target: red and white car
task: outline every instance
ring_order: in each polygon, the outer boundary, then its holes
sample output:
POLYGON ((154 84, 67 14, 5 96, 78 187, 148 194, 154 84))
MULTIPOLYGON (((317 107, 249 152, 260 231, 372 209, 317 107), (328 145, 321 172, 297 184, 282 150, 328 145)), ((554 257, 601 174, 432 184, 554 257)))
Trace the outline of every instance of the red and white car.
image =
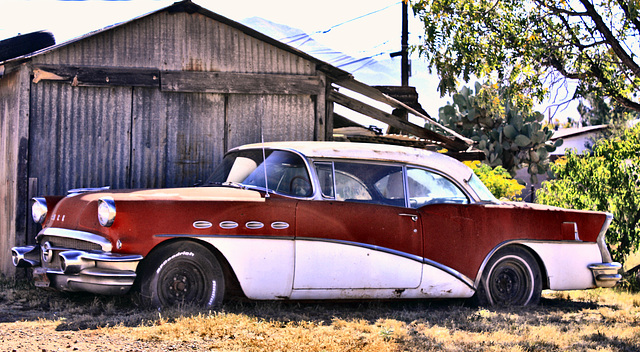
POLYGON ((255 300, 476 298, 480 304, 517 305, 537 304, 543 289, 567 290, 614 286, 620 279, 618 263, 612 262, 604 237, 611 220, 611 214, 563 209, 531 204, 498 201, 466 165, 444 155, 414 148, 369 144, 325 142, 283 142, 241 146, 230 151, 209 180, 202 187, 144 190, 75 190, 65 197, 34 198, 33 219, 44 225, 36 239, 37 245, 12 248, 13 261, 17 267, 32 267, 36 285, 67 291, 86 291, 101 294, 123 294, 135 288, 146 303, 160 307, 186 302, 210 307, 221 303, 226 294, 239 294, 255 300))

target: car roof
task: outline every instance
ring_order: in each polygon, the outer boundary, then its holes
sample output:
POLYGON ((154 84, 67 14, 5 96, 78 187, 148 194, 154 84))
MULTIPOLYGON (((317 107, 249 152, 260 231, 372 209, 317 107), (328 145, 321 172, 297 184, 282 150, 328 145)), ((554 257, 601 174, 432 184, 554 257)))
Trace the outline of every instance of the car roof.
POLYGON ((259 148, 278 149, 295 151, 309 158, 354 159, 398 162, 426 167, 444 171, 455 178, 464 179, 468 178, 472 172, 466 165, 446 155, 439 153, 416 148, 392 145, 368 143, 340 142, 328 142, 314 141, 288 142, 274 142, 250 144, 234 148, 234 150, 254 149, 259 148))

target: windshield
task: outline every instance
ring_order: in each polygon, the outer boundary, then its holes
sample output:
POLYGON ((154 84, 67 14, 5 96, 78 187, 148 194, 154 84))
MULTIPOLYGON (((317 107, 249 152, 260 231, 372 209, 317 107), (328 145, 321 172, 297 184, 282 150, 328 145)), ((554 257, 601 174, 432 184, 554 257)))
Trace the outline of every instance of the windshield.
POLYGON ((304 160, 296 154, 287 151, 265 150, 266 163, 263 163, 263 150, 245 150, 233 152, 226 155, 222 162, 216 169, 207 182, 207 185, 233 184, 251 188, 267 189, 282 194, 301 197, 309 197, 313 193, 309 175, 304 160))
POLYGON ((470 179, 468 182, 469 186, 473 189, 479 198, 483 201, 498 201, 494 196, 489 190, 473 172, 470 179))

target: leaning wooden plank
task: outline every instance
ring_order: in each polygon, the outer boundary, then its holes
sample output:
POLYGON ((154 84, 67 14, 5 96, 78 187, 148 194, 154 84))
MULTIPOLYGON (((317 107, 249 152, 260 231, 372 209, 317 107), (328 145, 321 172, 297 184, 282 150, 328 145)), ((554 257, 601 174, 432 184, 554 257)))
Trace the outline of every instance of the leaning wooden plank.
POLYGON ((216 72, 172 71, 163 71, 161 75, 161 87, 162 91, 215 93, 222 94, 271 94, 294 95, 324 95, 324 85, 319 76, 271 74, 259 74, 216 72))
POLYGON ((456 151, 466 150, 469 146, 461 141, 441 135, 433 131, 421 127, 406 121, 400 119, 396 116, 387 113, 357 100, 332 90, 329 96, 329 100, 333 101, 352 110, 373 118, 418 137, 430 140, 448 149, 456 151))
POLYGON ((33 67, 33 83, 37 83, 44 80, 52 80, 64 82, 68 82, 75 86, 92 86, 96 87, 105 86, 125 86, 148 87, 158 87, 160 78, 159 70, 155 69, 135 68, 99 67, 66 66, 58 65, 37 65, 33 67))
POLYGON ((473 145, 474 141, 463 136, 447 127, 444 126, 431 117, 422 113, 421 113, 407 105, 381 92, 373 87, 352 79, 343 79, 334 83, 338 85, 378 101, 382 102, 395 108, 405 109, 412 114, 423 119, 429 123, 447 132, 458 139, 469 145, 473 145))

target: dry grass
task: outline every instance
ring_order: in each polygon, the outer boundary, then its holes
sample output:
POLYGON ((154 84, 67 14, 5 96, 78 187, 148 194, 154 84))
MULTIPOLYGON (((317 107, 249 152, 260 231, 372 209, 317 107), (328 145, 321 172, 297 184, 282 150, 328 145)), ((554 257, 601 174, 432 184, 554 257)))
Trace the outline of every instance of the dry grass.
POLYGON ((159 311, 138 309, 127 297, 105 297, 81 294, 67 294, 38 290, 25 283, 2 281, 0 285, 0 348, 35 350, 65 350, 138 351, 149 350, 284 351, 293 350, 316 351, 620 351, 637 351, 640 347, 640 294, 611 289, 563 292, 546 292, 540 307, 500 309, 467 307, 461 301, 345 302, 227 302, 219 311, 213 312, 188 308, 159 311), (31 336, 39 343, 19 344, 31 336))

